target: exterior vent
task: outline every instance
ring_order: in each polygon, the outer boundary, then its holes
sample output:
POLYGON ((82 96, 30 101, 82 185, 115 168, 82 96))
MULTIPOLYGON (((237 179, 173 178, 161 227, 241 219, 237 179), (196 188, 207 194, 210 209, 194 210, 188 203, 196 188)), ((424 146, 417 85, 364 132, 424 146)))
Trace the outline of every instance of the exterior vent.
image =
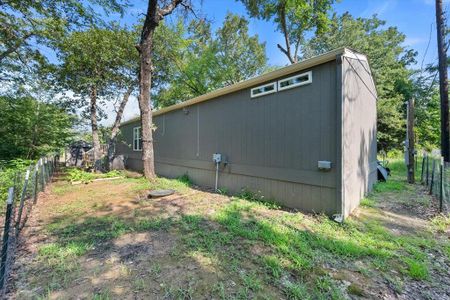
POLYGON ((253 88, 251 90, 251 98, 253 98, 269 94, 274 93, 277 91, 277 86, 276 82, 272 82, 272 83, 267 84, 253 88))
POLYGON ((296 87, 312 83, 312 71, 311 71, 297 75, 281 80, 278 81, 278 90, 280 91, 285 90, 296 87))

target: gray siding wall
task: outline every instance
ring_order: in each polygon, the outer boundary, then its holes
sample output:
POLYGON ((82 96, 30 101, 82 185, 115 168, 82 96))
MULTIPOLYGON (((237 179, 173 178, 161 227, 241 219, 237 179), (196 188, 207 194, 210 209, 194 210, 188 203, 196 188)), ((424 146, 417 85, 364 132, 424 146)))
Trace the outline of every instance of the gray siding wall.
POLYGON ((376 168, 377 164, 376 129, 377 120, 376 103, 376 89, 370 72, 370 68, 367 62, 351 58, 343 57, 343 97, 342 116, 343 120, 342 135, 343 142, 342 147, 343 173, 342 171, 344 206, 344 216, 348 216, 354 208, 358 206, 361 200, 372 188, 377 179, 377 175, 376 168))
MULTIPOLYGON (((161 176, 176 177, 187 173, 194 183, 204 186, 213 187, 215 178, 212 154, 217 152, 226 156, 228 163, 227 167, 220 166, 219 187, 233 193, 237 193, 246 188, 279 202, 286 206, 307 211, 324 212, 330 214, 340 211, 341 204, 336 191, 336 137, 337 117, 336 84, 336 61, 316 66, 312 70, 313 80, 311 84, 255 98, 250 98, 250 89, 246 89, 178 110, 169 112, 155 117, 154 122, 157 127, 154 136, 156 171, 161 176), (318 160, 328 160, 333 163, 333 167, 328 173, 317 169, 318 160)), ((122 125, 122 141, 117 146, 117 153, 127 155, 127 167, 138 170, 142 169, 140 158, 141 153, 132 150, 132 133, 133 127, 139 126, 139 122, 122 125)))

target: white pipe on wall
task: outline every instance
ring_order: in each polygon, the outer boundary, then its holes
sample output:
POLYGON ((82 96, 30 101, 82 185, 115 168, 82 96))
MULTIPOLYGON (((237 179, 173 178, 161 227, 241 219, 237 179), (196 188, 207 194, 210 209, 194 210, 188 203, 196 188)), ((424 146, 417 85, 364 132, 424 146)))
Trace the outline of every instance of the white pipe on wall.
POLYGON ((215 184, 215 191, 219 190, 218 189, 218 182, 219 166, 219 162, 216 162, 216 169, 215 184))

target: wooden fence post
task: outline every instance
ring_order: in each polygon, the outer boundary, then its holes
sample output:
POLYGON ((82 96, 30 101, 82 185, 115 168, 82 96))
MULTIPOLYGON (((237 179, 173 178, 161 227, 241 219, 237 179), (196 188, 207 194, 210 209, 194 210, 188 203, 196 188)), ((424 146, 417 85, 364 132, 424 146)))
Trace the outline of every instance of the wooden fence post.
POLYGON ((6 268, 8 251, 9 239, 9 234, 13 207, 14 191, 14 187, 10 187, 8 192, 8 196, 6 209, 5 222, 4 230, 3 239, 0 268, 0 289, 4 288, 6 276, 6 268))

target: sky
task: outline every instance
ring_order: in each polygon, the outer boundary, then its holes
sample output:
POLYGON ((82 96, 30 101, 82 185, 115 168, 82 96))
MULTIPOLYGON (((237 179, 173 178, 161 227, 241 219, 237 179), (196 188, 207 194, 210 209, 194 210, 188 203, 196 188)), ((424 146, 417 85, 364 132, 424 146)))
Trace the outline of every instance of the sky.
MULTIPOLYGON (((386 26, 394 26, 406 35, 405 46, 413 49, 418 52, 416 68, 437 62, 437 51, 434 0, 341 0, 333 6, 337 13, 341 14, 347 11, 355 17, 370 17, 375 14, 381 19, 386 21, 386 26)), ((266 42, 266 52, 269 64, 279 66, 288 65, 288 60, 276 47, 277 43, 283 44, 283 36, 277 31, 273 23, 254 19, 250 19, 249 29, 251 34, 257 34, 260 40, 266 42)), ((248 17, 246 10, 241 3, 233 0, 194 0, 194 6, 201 16, 211 21, 213 30, 220 27, 228 11, 248 17)), ((145 13, 147 0, 134 0, 122 18, 114 14, 111 18, 127 25, 136 24, 145 13)), ((132 98, 124 114, 124 120, 134 117, 139 113, 137 99, 132 98)), ((444 8, 447 12, 450 7, 450 0, 444 0, 444 8)), ((112 123, 113 115, 102 123, 108 125, 112 123)), ((170 16, 169 21, 174 20, 175 16, 170 16)))

